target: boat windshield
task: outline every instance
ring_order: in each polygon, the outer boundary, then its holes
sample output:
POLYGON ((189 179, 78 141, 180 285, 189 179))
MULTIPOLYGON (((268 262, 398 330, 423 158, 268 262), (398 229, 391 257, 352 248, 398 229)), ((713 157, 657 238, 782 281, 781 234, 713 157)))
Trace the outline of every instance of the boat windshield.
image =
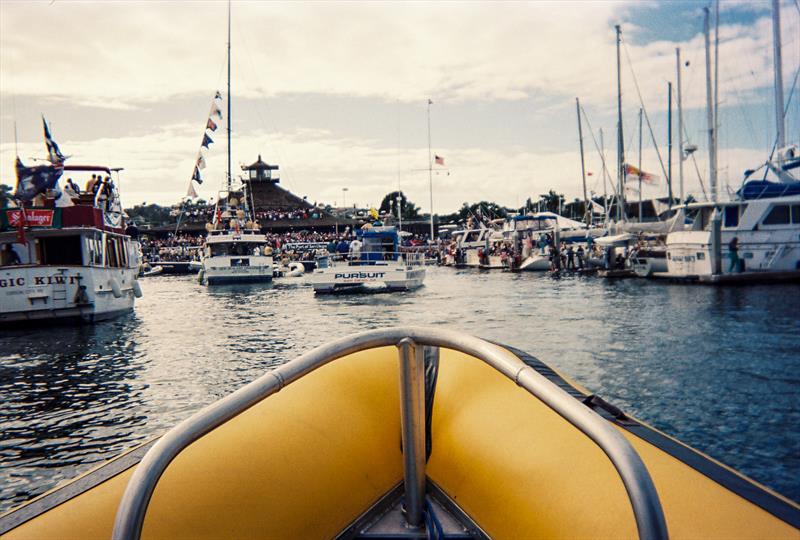
POLYGON ((263 254, 267 244, 261 242, 226 242, 222 243, 213 243, 209 244, 210 252, 211 256, 246 256, 259 255, 263 254))

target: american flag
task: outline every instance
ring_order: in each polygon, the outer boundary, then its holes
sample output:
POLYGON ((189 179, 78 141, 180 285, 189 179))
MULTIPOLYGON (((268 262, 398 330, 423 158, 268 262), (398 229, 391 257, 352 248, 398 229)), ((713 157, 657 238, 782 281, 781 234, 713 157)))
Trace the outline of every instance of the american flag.
POLYGON ((444 166, 444 158, 437 155, 435 155, 435 164, 444 166))

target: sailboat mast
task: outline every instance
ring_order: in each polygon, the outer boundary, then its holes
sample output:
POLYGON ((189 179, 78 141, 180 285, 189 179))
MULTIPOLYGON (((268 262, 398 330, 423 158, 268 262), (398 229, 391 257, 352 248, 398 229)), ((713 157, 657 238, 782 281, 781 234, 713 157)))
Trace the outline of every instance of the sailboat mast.
POLYGON ((642 124, 643 110, 644 109, 640 108, 639 113, 639 131, 638 166, 639 172, 638 179, 639 201, 638 209, 639 211, 639 222, 643 222, 642 195, 642 128, 642 124))
POLYGON ((618 181, 617 204, 617 221, 622 221, 624 214, 624 145, 621 98, 621 59, 620 55, 621 33, 621 26, 616 24, 616 45, 617 67, 618 109, 618 181))
POLYGON ((683 145, 683 130, 681 82, 681 71, 680 48, 676 48, 677 80, 677 97, 678 119, 678 141, 679 163, 679 201, 682 205, 684 201, 684 188, 683 165, 684 158, 683 145))
POLYGON ((774 58, 774 79, 775 105, 777 136, 777 147, 779 154, 779 159, 781 159, 780 153, 785 146, 785 127, 784 104, 783 88, 782 65, 780 15, 780 0, 772 0, 772 7, 773 40, 774 58))
POLYGON ((719 127, 719 120, 718 107, 719 101, 718 97, 719 51, 719 8, 720 10, 719 0, 715 0, 715 31, 714 54, 714 98, 713 103, 714 111, 713 115, 714 123, 713 138, 714 154, 715 184, 714 196, 715 203, 719 198, 719 168, 718 149, 719 127))
POLYGON ((585 218, 587 226, 591 224, 591 215, 588 201, 586 185, 586 180, 583 143, 581 114, 580 109, 579 98, 576 97, 576 105, 578 124, 579 141, 581 162, 582 180, 583 194, 585 209, 585 218))
POLYGON ((711 71, 710 34, 710 11, 708 7, 704 7, 704 28, 705 50, 706 76, 707 125, 708 136, 709 169, 711 197, 714 203, 717 199, 717 177, 715 147, 715 110, 712 94, 711 71))
POLYGON ((227 189, 230 194, 232 181, 231 168, 231 2, 228 0, 228 26, 227 55, 227 189))
POLYGON ((673 138, 672 123, 673 125, 672 116, 672 83, 668 81, 668 172, 667 176, 668 198, 668 207, 671 211, 673 202, 672 177, 672 160, 673 138))
POLYGON ((607 184, 608 178, 605 158, 604 139, 603 129, 600 127, 599 132, 600 144, 602 157, 603 173, 603 196, 604 218, 604 225, 607 225, 608 218, 607 189, 607 184))

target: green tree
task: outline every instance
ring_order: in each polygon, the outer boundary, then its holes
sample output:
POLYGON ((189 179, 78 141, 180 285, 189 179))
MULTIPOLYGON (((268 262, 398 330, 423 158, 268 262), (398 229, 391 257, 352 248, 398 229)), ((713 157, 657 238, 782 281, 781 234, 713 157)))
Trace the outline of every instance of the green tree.
POLYGON ((402 191, 393 191, 385 196, 382 201, 379 208, 379 214, 382 215, 388 213, 394 216, 398 215, 396 206, 398 195, 400 199, 400 204, 401 214, 404 219, 416 219, 420 217, 419 208, 412 202, 408 200, 402 191))
POLYGON ((161 226, 175 223, 175 218, 170 215, 171 208, 162 206, 155 204, 150 204, 142 203, 126 210, 126 212, 131 219, 135 221, 151 227, 156 226, 161 226))
POLYGON ((558 194, 552 189, 546 194, 540 195, 539 203, 540 211, 547 211, 555 213, 558 213, 564 202, 565 198, 563 194, 558 194))

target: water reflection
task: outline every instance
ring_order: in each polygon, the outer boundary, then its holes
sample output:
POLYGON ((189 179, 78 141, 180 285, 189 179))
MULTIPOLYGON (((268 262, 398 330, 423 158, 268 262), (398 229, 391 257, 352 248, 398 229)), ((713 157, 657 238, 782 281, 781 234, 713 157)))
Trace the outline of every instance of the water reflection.
POLYGON ((800 408, 798 402, 800 363, 800 288, 791 286, 724 288, 671 285, 634 280, 612 281, 566 276, 556 280, 535 273, 515 274, 431 268, 424 287, 411 292, 391 294, 316 296, 301 278, 264 285, 201 287, 192 277, 164 276, 143 280, 144 296, 133 315, 100 325, 5 332, 0 337, 0 508, 8 508, 143 440, 156 436, 193 412, 278 365, 318 345, 350 333, 393 325, 443 325, 527 350, 633 414, 793 498, 800 500, 800 408))

